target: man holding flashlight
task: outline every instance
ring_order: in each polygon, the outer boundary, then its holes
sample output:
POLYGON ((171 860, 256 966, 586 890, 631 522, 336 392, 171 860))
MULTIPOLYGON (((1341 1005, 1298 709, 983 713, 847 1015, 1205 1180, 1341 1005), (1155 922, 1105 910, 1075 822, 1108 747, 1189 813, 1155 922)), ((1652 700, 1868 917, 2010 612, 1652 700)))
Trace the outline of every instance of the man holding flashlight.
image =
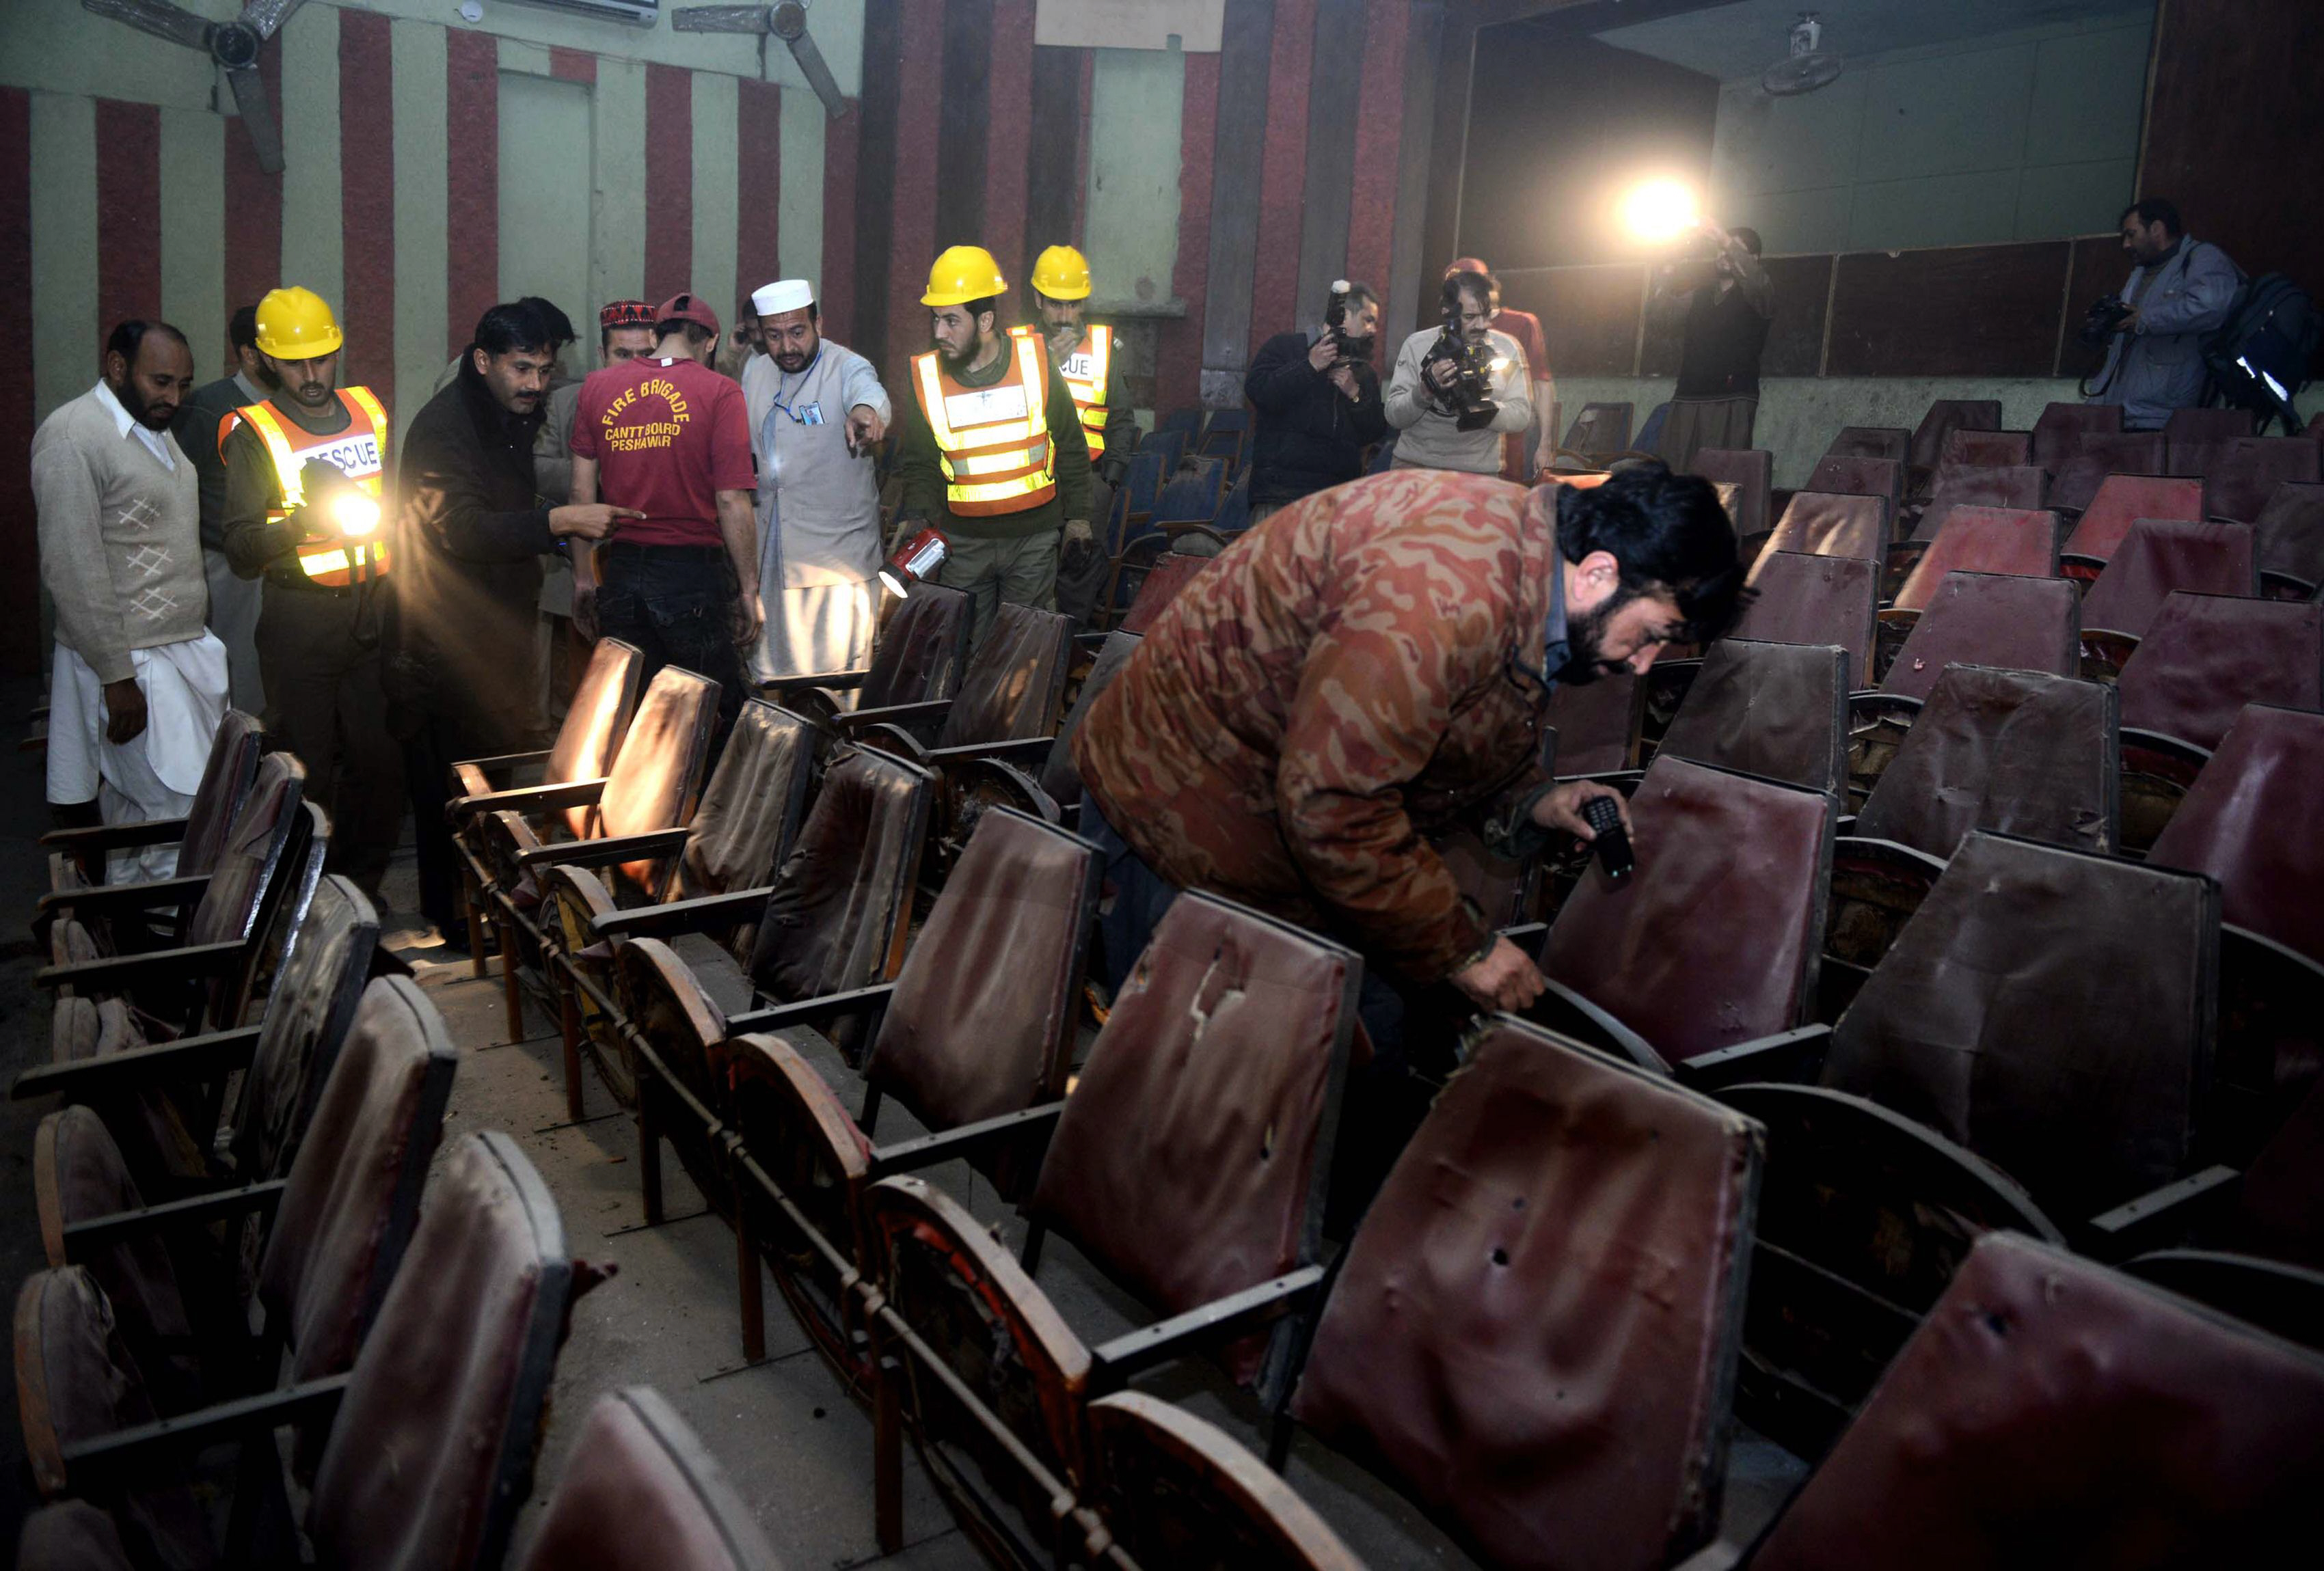
POLYGON ((308 767, 307 796, 329 811, 334 827, 327 867, 354 879, 374 900, 401 829, 402 758, 388 730, 381 644, 389 602, 392 552, 382 518, 391 430, 387 411, 368 388, 337 386, 344 335, 329 307, 311 290, 294 287, 272 290, 257 308, 257 347, 279 385, 269 400, 230 413, 219 424, 219 448, 226 467, 224 548, 237 575, 267 581, 254 641, 268 703, 269 740, 276 749, 295 753, 308 767))

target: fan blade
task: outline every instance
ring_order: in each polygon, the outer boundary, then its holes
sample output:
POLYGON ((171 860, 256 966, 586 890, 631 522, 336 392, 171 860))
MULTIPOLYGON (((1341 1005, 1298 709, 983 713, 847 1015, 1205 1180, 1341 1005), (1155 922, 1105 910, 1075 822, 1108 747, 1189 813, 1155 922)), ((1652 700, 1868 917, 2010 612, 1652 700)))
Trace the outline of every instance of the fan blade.
POLYGON ((843 118, 846 111, 845 98, 811 34, 803 31, 798 37, 788 41, 791 53, 832 119, 843 118))
POLYGON ((213 23, 165 0, 82 0, 84 9, 93 14, 115 19, 160 38, 208 51, 213 23))
POLYGON ((263 173, 276 174, 284 169, 284 155, 281 134, 262 75, 254 66, 228 72, 228 83, 263 173))
POLYGON ((674 31, 765 33, 770 31, 769 6, 762 5, 715 5, 678 9, 671 12, 671 24, 674 31))
POLYGON ((271 38, 303 4, 305 0, 247 0, 237 20, 255 32, 262 40, 271 38))

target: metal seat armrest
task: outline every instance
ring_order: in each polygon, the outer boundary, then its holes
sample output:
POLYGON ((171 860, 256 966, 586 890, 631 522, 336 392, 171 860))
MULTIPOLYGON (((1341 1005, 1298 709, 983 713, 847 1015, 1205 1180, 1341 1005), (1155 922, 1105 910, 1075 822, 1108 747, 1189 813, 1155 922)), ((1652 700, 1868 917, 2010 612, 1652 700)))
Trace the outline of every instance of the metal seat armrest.
POLYGON ((165 1419, 63 1447, 63 1458, 74 1493, 101 1493, 108 1486, 134 1477, 140 1484, 159 1481, 154 1475, 212 1446, 254 1440, 286 1425, 327 1424, 337 1412, 351 1375, 338 1374, 221 1403, 193 1413, 165 1419))
POLYGON ((82 1099, 105 1094, 119 1082, 121 1089, 133 1089, 161 1081, 208 1077, 239 1069, 249 1062, 263 1028, 259 1024, 192 1036, 90 1059, 36 1066, 19 1075, 11 1088, 11 1098, 21 1100, 57 1092, 82 1099))
POLYGON ((1044 737, 1001 741, 965 744, 930 749, 927 758, 931 767, 941 768, 945 763, 956 760, 988 759, 1011 763, 1038 762, 1046 759, 1055 744, 1055 738, 1044 737))
POLYGON ((773 888, 764 887, 607 914, 595 918, 594 928, 600 937, 667 937, 732 927, 753 919, 763 908, 773 888))
POLYGON ((208 874, 131 883, 94 885, 47 893, 39 897, 35 909, 42 914, 60 908, 69 908, 78 914, 103 915, 115 913, 146 911, 181 905, 198 898, 210 883, 208 874))
POLYGON ((578 868, 596 868, 678 854, 686 849, 691 831, 681 827, 622 837, 553 843, 519 851, 514 859, 517 866, 527 868, 546 863, 570 865, 578 868))
POLYGON ((2233 1201, 2240 1188, 2242 1171, 2224 1165, 2213 1165, 2159 1188, 2092 1218, 2081 1230, 2084 1235, 2078 1246, 2094 1257, 2114 1263, 2180 1241, 2233 1201))
POLYGON ((1606 1011, 1558 981, 1545 978, 1543 995, 1522 1013, 1523 1017, 1659 1075, 1669 1076, 1671 1067, 1651 1045, 1606 1011))
POLYGON ((62 1234, 67 1260, 84 1261, 103 1249, 162 1228, 200 1226, 248 1211, 272 1212, 280 1203, 288 1180, 275 1180, 207 1193, 66 1225, 62 1234))
POLYGON ((769 1031, 859 1010, 884 1009, 896 987, 890 981, 805 1000, 763 1006, 730 1016, 727 1022, 729 1038, 757 1032, 769 1031))
POLYGON ((1673 1063, 1672 1075, 1682 1085, 1710 1093, 1738 1084, 1768 1082, 1810 1084, 1821 1071, 1831 1035, 1830 1025, 1816 1024, 1738 1043, 1673 1063))
POLYGON ((893 723, 908 727, 919 724, 940 723, 949 715, 954 700, 947 698, 842 712, 835 718, 844 731, 853 731, 882 723, 893 723))
POLYGON ((868 669, 853 669, 837 672, 779 677, 760 684, 762 693, 778 695, 798 689, 855 690, 861 688, 871 674, 868 669))
POLYGON ((458 798, 447 805, 447 813, 456 816, 467 816, 484 812, 512 810, 522 813, 594 804, 599 801, 607 782, 603 776, 585 780, 514 788, 458 798))
POLYGON ((189 820, 182 817, 51 830, 42 834, 39 842, 45 847, 75 853, 180 842, 189 820))
POLYGON ((1206 1346, 1231 1340, 1289 1314, 1300 1311, 1319 1297, 1326 1268, 1309 1264, 1226 1297, 1120 1336, 1092 1349, 1090 1381, 1093 1395, 1122 1388, 1136 1374, 1206 1346))
POLYGON ((154 980, 215 976, 223 972, 244 956, 245 941, 230 941, 142 954, 104 958, 77 964, 42 968, 34 977, 35 986, 50 989, 67 986, 108 991, 124 989, 154 980))
POLYGON ((990 1145, 1006 1142, 1054 1124, 1065 1105, 1063 1099, 963 1125, 946 1131, 874 1149, 872 1159, 873 1178, 913 1171, 970 1156, 990 1145))

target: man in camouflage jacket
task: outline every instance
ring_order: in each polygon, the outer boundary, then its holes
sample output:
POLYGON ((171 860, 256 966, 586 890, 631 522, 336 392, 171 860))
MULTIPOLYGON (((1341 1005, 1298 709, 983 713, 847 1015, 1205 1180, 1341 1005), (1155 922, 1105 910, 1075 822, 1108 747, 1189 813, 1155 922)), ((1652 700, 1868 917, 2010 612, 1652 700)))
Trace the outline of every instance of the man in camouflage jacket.
POLYGON ((1667 642, 1715 636, 1731 617, 1741 579, 1730 526, 1708 483, 1655 465, 1617 475, 1598 489, 1523 488, 1487 476, 1416 469, 1365 479, 1298 501, 1250 533, 1172 602, 1076 731, 1072 749, 1090 803, 1084 827, 1111 852, 1117 836, 1163 887, 1211 890, 1347 942, 1403 987, 1451 979, 1485 1008, 1521 1008, 1540 993, 1540 975, 1522 951, 1490 931, 1426 837, 1459 822, 1483 823, 1488 840, 1512 855, 1537 847, 1554 828, 1591 838, 1579 810, 1591 796, 1619 795, 1591 782, 1551 783, 1539 764, 1541 724, 1554 684, 1648 667, 1667 642))

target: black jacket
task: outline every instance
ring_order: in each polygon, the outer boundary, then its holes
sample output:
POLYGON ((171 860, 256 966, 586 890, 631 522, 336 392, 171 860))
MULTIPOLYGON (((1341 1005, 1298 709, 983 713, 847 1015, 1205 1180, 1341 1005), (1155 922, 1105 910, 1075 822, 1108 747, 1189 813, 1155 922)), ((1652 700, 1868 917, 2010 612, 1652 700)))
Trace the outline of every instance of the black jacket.
POLYGON ((1307 360, 1314 339, 1296 331, 1273 336, 1261 346, 1246 373, 1245 392, 1256 410, 1250 499, 1253 505, 1280 505, 1360 476, 1364 446, 1386 438, 1388 431, 1378 376, 1369 363, 1355 366, 1360 395, 1351 401, 1307 360))
POLYGON ((501 407, 465 354, 458 377, 420 409, 405 437, 398 467, 398 556, 393 564, 405 675, 422 688, 410 696, 424 710, 468 721, 475 742, 506 751, 522 748, 537 724, 535 623, 542 575, 540 556, 555 548, 546 502, 536 495, 532 448, 541 417, 512 415, 501 407))

